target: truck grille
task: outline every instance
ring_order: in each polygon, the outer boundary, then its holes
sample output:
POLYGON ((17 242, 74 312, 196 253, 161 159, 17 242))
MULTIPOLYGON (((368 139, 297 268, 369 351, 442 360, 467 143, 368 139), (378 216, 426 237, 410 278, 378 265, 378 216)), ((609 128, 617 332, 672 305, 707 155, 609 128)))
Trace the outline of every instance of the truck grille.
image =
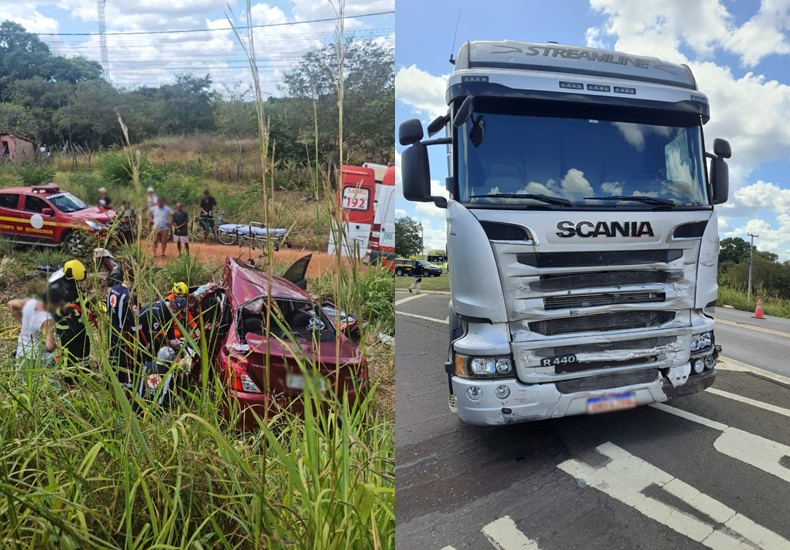
POLYGON ((589 343, 567 346, 558 346, 545 348, 531 352, 538 357, 553 357, 565 355, 573 355, 587 353, 601 353, 611 351, 648 349, 671 344, 677 341, 677 336, 665 336, 661 337, 652 337, 629 340, 624 340, 610 341, 603 343, 589 343))
POLYGON ((631 292, 627 293, 604 293, 566 296, 558 296, 548 297, 544 299, 544 309, 549 310, 572 308, 580 308, 619 304, 664 302, 666 294, 662 292, 631 292))
POLYGON ((622 311, 620 312, 546 320, 530 322, 529 327, 531 331, 542 335, 549 336, 579 332, 598 332, 656 327, 674 319, 675 313, 670 311, 622 311))
POLYGON ((614 388, 637 384, 642 384, 652 382, 658 380, 658 369, 651 368, 649 369, 642 369, 624 373, 615 373, 592 377, 559 381, 555 383, 556 387, 559 392, 564 394, 585 391, 591 391, 614 388))
POLYGON ((628 366, 656 362, 659 356, 651 356, 621 361, 604 361, 582 362, 570 363, 563 365, 557 365, 555 368, 555 374, 561 374, 575 372, 583 372, 589 370, 593 370, 628 366))
POLYGON ((683 275, 680 271, 655 270, 644 270, 640 271, 618 271, 587 273, 541 275, 538 281, 533 281, 529 283, 531 291, 546 292, 600 287, 628 285, 653 284, 663 284, 681 279, 683 275))
POLYGON ((517 261, 522 264, 538 268, 555 268, 578 267, 642 265, 660 263, 669 263, 682 257, 684 251, 680 249, 665 249, 663 250, 604 251, 573 252, 537 253, 525 253, 517 255, 517 261))

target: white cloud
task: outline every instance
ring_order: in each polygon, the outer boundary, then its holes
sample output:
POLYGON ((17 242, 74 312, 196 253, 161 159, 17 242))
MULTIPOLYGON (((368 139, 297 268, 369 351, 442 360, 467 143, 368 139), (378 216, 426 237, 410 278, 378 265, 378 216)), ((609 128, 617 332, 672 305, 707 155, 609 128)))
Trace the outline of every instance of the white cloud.
POLYGON ((405 210, 398 208, 395 211, 395 213, 396 217, 404 217, 408 214, 407 213, 405 210))
MULTIPOLYGON (((130 2, 108 2, 106 8, 110 70, 114 84, 129 88, 173 82, 175 74, 192 72, 198 75, 211 74, 217 90, 242 82, 249 83, 252 77, 244 55, 232 30, 217 30, 230 26, 225 14, 232 14, 237 25, 246 25, 246 3, 241 0, 139 0, 130 2), (133 35, 125 33, 140 31, 157 31, 213 28, 211 32, 133 35)), ((264 96, 276 94, 283 75, 307 50, 333 41, 335 28, 334 20, 324 22, 255 29, 256 51, 264 96)), ((43 17, 36 9, 36 5, 46 3, 66 12, 73 18, 97 25, 96 0, 43 0, 33 4, 28 2, 5 9, 3 17, 18 21, 32 31, 43 32, 69 31, 57 26, 57 21, 43 17)), ((332 6, 328 0, 286 0, 265 2, 253 0, 251 14, 254 25, 269 25, 335 17, 332 6)), ((99 61, 99 40, 96 35, 83 39, 65 39, 61 37, 42 37, 56 53, 69 56, 80 55, 99 61)), ((394 0, 347 0, 346 16, 393 10, 394 0)), ((346 19, 346 33, 370 30, 372 20, 379 26, 381 20, 361 19, 346 19)), ((364 35, 391 46, 394 41, 392 33, 377 37, 374 32, 364 35)))
POLYGON ((434 76, 418 68, 414 64, 408 67, 401 68, 397 71, 395 80, 397 100, 411 107, 419 114, 431 120, 446 113, 448 108, 444 98, 447 76, 434 76))

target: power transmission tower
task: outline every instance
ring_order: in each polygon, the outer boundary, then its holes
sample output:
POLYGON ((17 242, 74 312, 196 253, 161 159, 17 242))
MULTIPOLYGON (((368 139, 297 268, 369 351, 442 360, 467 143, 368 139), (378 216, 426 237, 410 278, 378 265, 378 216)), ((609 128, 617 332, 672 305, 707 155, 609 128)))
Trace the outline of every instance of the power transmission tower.
POLYGON ((107 41, 106 34, 106 27, 105 12, 106 0, 97 0, 97 11, 99 26, 101 57, 101 62, 106 82, 111 82, 107 41))

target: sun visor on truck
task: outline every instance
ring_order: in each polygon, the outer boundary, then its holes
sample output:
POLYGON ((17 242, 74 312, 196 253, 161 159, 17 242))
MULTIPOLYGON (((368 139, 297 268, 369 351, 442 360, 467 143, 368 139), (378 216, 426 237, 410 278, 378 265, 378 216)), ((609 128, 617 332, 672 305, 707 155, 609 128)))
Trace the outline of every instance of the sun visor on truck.
POLYGON ((698 86, 688 66, 667 62, 657 58, 638 56, 621 52, 554 44, 545 44, 510 41, 475 41, 462 44, 453 70, 496 68, 505 69, 526 70, 601 77, 655 83, 696 90, 698 86))

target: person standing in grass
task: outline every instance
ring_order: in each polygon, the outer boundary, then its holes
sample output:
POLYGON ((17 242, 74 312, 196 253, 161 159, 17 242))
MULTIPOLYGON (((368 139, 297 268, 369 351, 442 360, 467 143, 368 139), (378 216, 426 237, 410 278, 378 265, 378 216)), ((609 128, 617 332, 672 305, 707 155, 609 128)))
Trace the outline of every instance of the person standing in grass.
POLYGON ((53 363, 53 353, 56 347, 55 330, 52 311, 57 305, 47 305, 48 297, 44 294, 43 299, 27 298, 10 300, 7 305, 13 317, 21 323, 21 329, 17 344, 16 359, 17 364, 21 366, 38 367, 50 367, 53 363))
POLYGON ((111 365, 115 370, 120 383, 131 390, 132 384, 131 370, 133 366, 134 349, 137 344, 137 339, 139 328, 134 308, 137 306, 136 297, 130 292, 131 284, 131 270, 123 270, 113 276, 115 284, 109 290, 105 303, 110 322, 110 332, 109 336, 110 348, 109 357, 111 365))
POLYGON ((98 189, 98 193, 97 204, 102 207, 106 209, 112 209, 112 203, 111 199, 107 194, 106 188, 102 187, 98 189))
POLYGON ((152 216, 152 212, 153 208, 157 206, 158 198, 153 187, 149 187, 147 190, 147 193, 145 197, 145 207, 144 220, 147 220, 149 229, 153 223, 152 216))
POLYGON ((217 202, 211 194, 209 189, 204 189, 203 196, 200 202, 200 216, 204 219, 211 231, 214 229, 214 211, 217 206, 217 202))
POLYGON ((161 258, 165 258, 165 254, 169 235, 169 228, 171 224, 171 218, 173 213, 172 209, 165 204, 165 200, 161 197, 158 197, 156 206, 151 209, 151 213, 153 221, 153 228, 155 232, 153 250, 154 257, 156 257, 157 249, 158 245, 161 244, 161 258))
POLYGON ((189 218, 188 214, 184 209, 183 203, 179 202, 176 205, 176 210, 173 216, 173 240, 177 245, 179 256, 181 253, 181 247, 183 243, 187 256, 189 253, 188 230, 188 224, 189 218))

